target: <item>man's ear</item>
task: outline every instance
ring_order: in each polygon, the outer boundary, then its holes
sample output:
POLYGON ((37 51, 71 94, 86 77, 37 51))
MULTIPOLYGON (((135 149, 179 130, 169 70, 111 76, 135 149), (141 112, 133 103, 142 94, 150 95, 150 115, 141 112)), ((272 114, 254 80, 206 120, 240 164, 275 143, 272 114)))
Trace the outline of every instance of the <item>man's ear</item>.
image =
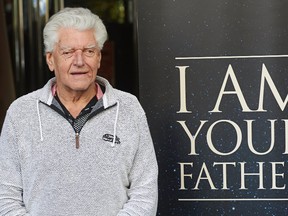
POLYGON ((46 54, 46 62, 48 66, 50 71, 54 71, 54 63, 52 53, 48 52, 46 54))
POLYGON ((99 51, 98 56, 98 69, 99 69, 101 65, 101 61, 102 55, 101 51, 99 51))

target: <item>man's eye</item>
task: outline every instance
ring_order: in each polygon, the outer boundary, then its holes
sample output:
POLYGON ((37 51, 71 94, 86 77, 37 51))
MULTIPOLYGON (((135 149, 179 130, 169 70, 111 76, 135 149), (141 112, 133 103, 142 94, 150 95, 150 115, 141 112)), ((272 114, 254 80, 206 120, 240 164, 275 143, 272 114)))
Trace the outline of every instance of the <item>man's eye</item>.
POLYGON ((68 57, 72 56, 74 52, 72 51, 63 51, 62 54, 63 55, 67 57, 68 57))
POLYGON ((85 55, 90 57, 91 55, 91 57, 94 56, 95 52, 95 50, 93 49, 85 49, 84 52, 85 55))

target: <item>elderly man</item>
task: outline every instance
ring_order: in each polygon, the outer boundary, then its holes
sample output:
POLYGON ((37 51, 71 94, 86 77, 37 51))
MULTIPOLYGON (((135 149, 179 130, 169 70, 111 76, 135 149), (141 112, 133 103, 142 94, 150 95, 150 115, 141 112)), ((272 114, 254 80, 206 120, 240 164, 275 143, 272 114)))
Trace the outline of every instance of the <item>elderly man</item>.
POLYGON ((157 183, 158 169, 152 141, 144 111, 135 96, 115 89, 103 78, 97 76, 97 71, 100 67, 102 47, 107 38, 106 28, 98 16, 83 8, 66 8, 51 17, 44 29, 44 43, 48 68, 56 74, 43 88, 21 97, 14 101, 7 112, 0 139, 0 215, 61 216, 90 216, 136 215, 151 216, 156 214, 157 204, 157 183))

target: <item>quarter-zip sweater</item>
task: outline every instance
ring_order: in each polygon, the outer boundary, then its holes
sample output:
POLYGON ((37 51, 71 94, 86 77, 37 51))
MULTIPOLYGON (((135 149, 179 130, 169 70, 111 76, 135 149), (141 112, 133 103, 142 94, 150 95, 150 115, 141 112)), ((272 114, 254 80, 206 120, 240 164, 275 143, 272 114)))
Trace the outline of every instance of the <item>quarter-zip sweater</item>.
POLYGON ((51 89, 55 81, 54 77, 42 88, 19 98, 12 103, 7 112, 0 138, 0 215, 61 216, 93 216, 136 215, 151 216, 156 214, 158 193, 157 186, 158 167, 151 137, 145 114, 143 109, 135 96, 115 89, 104 78, 98 77, 96 82, 106 87, 102 98, 98 100, 95 106, 95 115, 86 122, 81 130, 80 137, 80 147, 75 149, 75 131, 69 122, 51 107, 53 96, 51 89))

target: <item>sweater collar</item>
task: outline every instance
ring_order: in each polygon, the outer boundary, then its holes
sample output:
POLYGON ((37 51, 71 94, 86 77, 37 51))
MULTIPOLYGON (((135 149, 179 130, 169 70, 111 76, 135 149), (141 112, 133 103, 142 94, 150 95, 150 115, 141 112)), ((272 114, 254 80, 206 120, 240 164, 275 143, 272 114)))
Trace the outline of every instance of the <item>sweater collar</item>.
MULTIPOLYGON (((110 84, 105 78, 99 76, 98 75, 96 79, 97 91, 97 100, 102 99, 103 101, 104 108, 106 108, 115 104, 117 100, 116 99, 113 92, 113 88, 110 84), (105 88, 105 92, 102 91, 100 86, 104 86, 105 88)), ((56 78, 54 77, 50 79, 46 84, 40 91, 41 91, 39 98, 40 101, 46 104, 51 106, 55 91, 54 87, 56 83, 56 78)))
MULTIPOLYGON (((95 82, 96 90, 97 88, 96 93, 97 91, 96 96, 97 100, 100 100, 103 96, 104 95, 102 90, 100 86, 97 82, 95 82)), ((53 96, 53 98, 56 94, 57 86, 55 81, 54 83, 52 83, 51 91, 53 96)))

